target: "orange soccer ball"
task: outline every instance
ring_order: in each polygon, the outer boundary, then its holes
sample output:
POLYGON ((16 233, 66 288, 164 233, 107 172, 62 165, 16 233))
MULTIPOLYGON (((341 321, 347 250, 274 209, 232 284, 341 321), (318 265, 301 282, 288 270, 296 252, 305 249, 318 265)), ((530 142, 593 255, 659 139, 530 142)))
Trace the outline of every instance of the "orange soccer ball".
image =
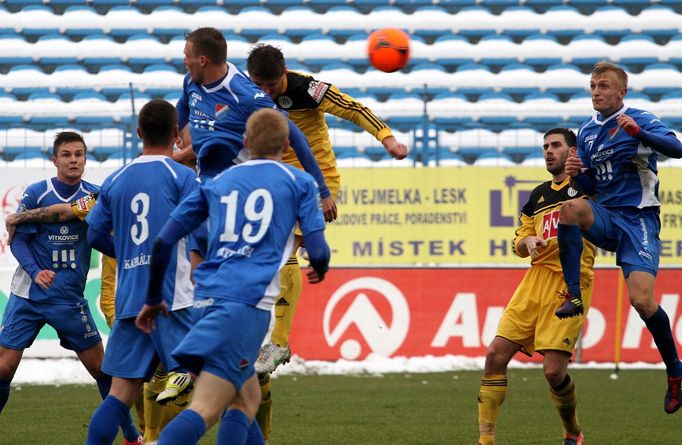
POLYGON ((402 68, 408 63, 410 54, 410 38, 408 34, 402 30, 394 28, 383 28, 375 31, 371 33, 368 39, 368 55, 370 63, 376 68, 385 72, 394 72, 402 68))

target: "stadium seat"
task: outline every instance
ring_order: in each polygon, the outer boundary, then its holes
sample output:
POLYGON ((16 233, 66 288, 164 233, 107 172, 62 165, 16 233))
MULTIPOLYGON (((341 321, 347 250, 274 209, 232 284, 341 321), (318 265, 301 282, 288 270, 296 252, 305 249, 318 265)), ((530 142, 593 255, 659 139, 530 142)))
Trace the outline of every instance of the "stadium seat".
POLYGON ((42 126, 63 127, 68 125, 69 118, 68 111, 68 103, 65 102, 57 95, 49 93, 33 93, 28 98, 24 105, 24 111, 28 122, 33 125, 38 127, 42 126))
POLYGON ((524 4, 529 7, 536 11, 545 11, 550 8, 563 5, 563 0, 525 0, 524 4))
MULTIPOLYGON (((430 63, 422 63, 414 66, 408 75, 404 76, 403 85, 405 89, 415 93, 427 93, 431 95, 448 92, 448 85, 451 77, 441 65, 430 63)), ((386 81, 390 80, 387 76, 386 81)))
POLYGON ((647 65, 644 71, 638 74, 631 74, 629 85, 634 91, 640 91, 645 94, 650 95, 655 95, 666 94, 671 92, 680 91, 682 84, 682 74, 674 65, 659 63, 655 64, 647 65))
POLYGON ((511 64, 502 68, 498 75, 496 87, 503 93, 510 94, 521 94, 525 95, 539 93, 539 76, 530 66, 522 64, 511 64))
POLYGON ((128 37, 122 49, 124 61, 131 65, 138 65, 147 66, 157 64, 163 64, 165 61, 165 53, 166 45, 160 43, 158 39, 153 36, 146 34, 138 34, 128 37))
POLYGON ((495 84, 495 75, 491 72, 489 68, 483 65, 475 64, 465 64, 458 67, 452 78, 451 83, 454 89, 457 93, 469 95, 483 94, 490 91, 490 85, 495 84))
POLYGON ((354 167, 373 167, 373 161, 366 155, 357 151, 358 150, 352 151, 349 150, 341 153, 337 158, 337 166, 341 168, 354 167))
POLYGON ((481 96, 476 104, 478 112, 478 122, 485 124, 494 128, 502 128, 518 122, 517 116, 513 109, 514 102, 510 96, 506 94, 496 93, 489 93, 481 96))
MULTIPOLYGON (((633 31, 652 36, 655 38, 676 38, 679 34, 679 15, 670 6, 657 5, 651 6, 644 9, 637 15, 637 19, 634 26, 633 31)), ((682 5, 682 1, 678 4, 682 5)))
POLYGON ((534 34, 524 38, 520 46, 520 50, 522 53, 522 62, 533 67, 540 66, 548 66, 562 63, 562 54, 565 52, 566 46, 561 44, 552 36, 540 34, 534 34))
POLYGON ((660 48, 651 36, 641 35, 630 35, 622 38, 620 42, 616 45, 616 60, 625 65, 642 65, 655 64, 661 60, 660 48))
POLYGON ((105 16, 98 14, 92 7, 86 6, 68 6, 64 12, 60 21, 66 35, 75 37, 86 36, 94 34, 99 34, 104 26, 105 16))
POLYGON ((665 61, 672 64, 678 65, 682 65, 682 35, 677 35, 672 38, 664 45, 659 47, 661 61, 665 61))
POLYGON ((521 166, 526 167, 538 167, 543 166, 541 167, 547 166, 542 152, 536 150, 528 153, 520 163, 521 166))
MULTIPOLYGON (((616 6, 602 6, 588 16, 588 20, 589 24, 585 31, 609 37, 622 37, 632 33, 631 29, 636 23, 636 17, 627 13, 624 8, 616 6)), ((587 1, 599 1, 597 0, 584 0, 587 1)))
POLYGON ((98 91, 106 96, 117 96, 124 93, 129 93, 131 88, 136 88, 136 85, 129 85, 130 80, 132 77, 132 70, 126 66, 125 65, 113 65, 106 65, 101 67, 97 74, 98 84, 98 91))
POLYGON ((439 129, 449 131, 455 131, 463 129, 473 123, 473 121, 470 110, 471 104, 464 95, 447 93, 436 95, 427 105, 428 114, 432 117, 432 121, 439 129))
POLYGON ((125 37, 137 34, 145 34, 150 31, 148 23, 149 17, 136 8, 129 6, 115 6, 106 13, 106 21, 107 25, 104 32, 116 37, 125 37))
POLYGON ((587 26, 588 17, 581 14, 576 8, 569 6, 557 6, 549 8, 542 16, 543 22, 552 24, 548 29, 547 27, 546 34, 556 37, 573 37, 582 34, 587 26))
POLYGON ((15 7, 22 7, 34 5, 42 5, 44 1, 40 0, 5 0, 5 4, 10 7, 14 8, 15 7))
POLYGON ((59 65, 74 64, 78 63, 78 51, 77 44, 63 35, 56 34, 45 35, 40 37, 33 46, 36 57, 39 63, 43 65, 59 65))
POLYGON ((434 159, 429 159, 429 165, 434 165, 446 167, 453 167, 466 166, 467 164, 463 157, 457 154, 452 152, 446 148, 442 148, 437 150, 434 159))
POLYGON ((59 65, 49 77, 50 82, 57 93, 61 95, 74 95, 79 93, 92 91, 93 85, 97 83, 96 76, 89 73, 83 66, 79 65, 68 64, 68 65, 59 65))
POLYGON ((12 65, 29 64, 33 62, 33 51, 34 45, 30 44, 20 35, 13 33, 9 34, 0 34, 0 65, 12 65))
POLYGON ((70 110, 73 116, 74 122, 77 126, 90 125, 106 126, 114 124, 114 116, 111 115, 109 108, 111 104, 106 99, 103 95, 92 92, 78 93, 69 104, 70 110))
POLYGON ((487 167, 485 166, 498 167, 513 166, 517 165, 512 158, 508 155, 494 151, 487 151, 477 156, 474 162, 474 166, 480 166, 487 167))
MULTIPOLYGON (((17 107, 17 100, 15 96, 11 94, 0 92, 0 126, 6 126, 20 124, 23 122, 23 116, 17 112, 16 105, 17 107)), ((3 142, 0 138, 0 144, 3 142)))
MULTIPOLYGON (((175 6, 161 6, 154 9, 153 13, 151 14, 154 18, 153 29, 152 34, 156 36, 183 36, 188 31, 192 29, 192 25, 189 21, 189 14, 179 7, 175 6)), ((215 4, 215 0, 191 0, 193 5, 206 5, 215 4)))
POLYGON ((549 128, 563 125, 564 118, 562 114, 561 103, 555 95, 546 94, 532 94, 526 97, 524 101, 519 105, 520 117, 523 123, 538 128, 549 128))
POLYGON ((130 2, 130 0, 92 0, 92 4, 95 8, 104 7, 119 6, 128 5, 130 2))
POLYGON ((25 95, 37 92, 48 93, 50 83, 44 72, 34 65, 17 65, 11 67, 6 75, 0 75, 0 83, 6 91, 16 95, 25 95))
POLYGON ((517 55, 517 45, 512 41, 510 37, 501 35, 486 35, 474 46, 479 58, 478 63, 489 66, 500 66, 518 63, 517 55))
POLYGON ((307 6, 293 6, 285 9, 282 13, 280 17, 281 22, 287 24, 285 34, 290 37, 294 38, 303 37, 310 35, 322 33, 322 25, 319 20, 319 15, 307 6))
POLYGON ((453 30, 459 35, 471 38, 479 38, 488 35, 492 35, 496 34, 495 24, 497 20, 488 9, 477 6, 464 8, 451 18, 451 25, 453 30))
MULTIPOLYGON (((276 34, 278 31, 279 16, 275 16, 271 11, 266 8, 258 6, 250 6, 241 10, 238 15, 233 18, 234 26, 234 30, 237 34, 247 38, 252 38, 256 39, 268 34, 276 34)), ((228 27, 223 25, 222 28, 228 27)))
POLYGON ((566 65, 551 65, 541 76, 545 84, 548 85, 546 92, 553 94, 576 94, 587 90, 589 86, 589 74, 583 74, 576 66, 566 65))
POLYGON ((30 5, 23 8, 20 12, 16 13, 15 18, 17 22, 17 29, 21 29, 21 34, 25 36, 39 36, 51 34, 59 34, 60 30, 55 24, 55 17, 51 9, 45 6, 30 5))
POLYGON ((504 17, 503 28, 504 35, 517 38, 518 37, 524 38, 534 34, 538 34, 542 31, 538 25, 538 15, 530 8, 526 6, 513 6, 505 8, 502 17, 504 17))
POLYGON ((117 43, 114 39, 109 36, 102 34, 93 34, 87 36, 77 44, 77 54, 79 59, 83 61, 86 65, 95 65, 99 66, 120 63, 122 59, 122 45, 117 43))
POLYGON ((161 64, 147 66, 137 78, 137 84, 141 90, 153 96, 163 96, 177 90, 179 85, 182 85, 184 74, 178 73, 176 69, 169 65, 161 64))
POLYGON ((322 31, 327 34, 336 38, 344 38, 366 33, 365 26, 356 19, 362 16, 356 8, 349 6, 334 6, 323 15, 328 24, 322 31))
MULTIPOLYGON (((428 6, 417 8, 411 16, 411 28, 406 29, 413 29, 412 35, 430 39, 431 38, 449 35, 452 35, 452 29, 447 19, 451 17, 446 10, 439 6, 428 6), (415 23, 420 25, 415 27, 415 23)), ((404 15, 400 18, 404 20, 404 15)))
POLYGON ((609 55, 613 54, 614 48, 605 41, 603 37, 589 34, 583 34, 575 36, 567 46, 565 51, 570 62, 575 65, 583 65, 592 66, 598 62, 609 58, 609 55))
POLYGON ((447 66, 455 66, 473 63, 477 60, 477 45, 473 45, 465 37, 450 34, 438 37, 432 45, 428 45, 426 49, 426 55, 429 61, 447 66))

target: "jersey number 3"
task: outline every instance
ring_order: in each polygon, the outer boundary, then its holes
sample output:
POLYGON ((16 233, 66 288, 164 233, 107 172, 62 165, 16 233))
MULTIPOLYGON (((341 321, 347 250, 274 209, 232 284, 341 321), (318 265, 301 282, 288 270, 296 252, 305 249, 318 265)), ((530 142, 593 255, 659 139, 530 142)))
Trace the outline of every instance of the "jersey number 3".
MULTIPOLYGON (((272 220, 273 208, 273 198, 268 190, 260 188, 251 192, 244 203, 243 214, 246 220, 241 229, 241 235, 245 243, 254 244, 261 240, 266 234, 272 220), (256 223, 260 223, 258 229, 253 234, 256 223), (256 209, 260 206, 260 210, 256 209)), ((220 236, 220 242, 234 242, 239 240, 239 234, 237 233, 236 220, 239 191, 233 190, 229 195, 221 197, 221 203, 226 205, 225 222, 225 227, 223 232, 220 236)))
POLYGON ((137 194, 132 198, 130 206, 132 212, 136 218, 136 222, 130 227, 130 233, 132 241, 137 245, 142 244, 149 236, 149 225, 147 217, 149 211, 150 199, 149 195, 141 192, 137 194))

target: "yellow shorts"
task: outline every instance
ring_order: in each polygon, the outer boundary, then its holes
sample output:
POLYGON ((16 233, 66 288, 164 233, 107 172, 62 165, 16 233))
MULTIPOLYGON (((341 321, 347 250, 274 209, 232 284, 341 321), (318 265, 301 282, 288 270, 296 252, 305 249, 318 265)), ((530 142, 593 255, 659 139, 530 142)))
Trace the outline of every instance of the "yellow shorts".
MULTIPOLYGON (((340 189, 340 175, 335 167, 330 168, 322 170, 323 177, 332 197, 337 201, 340 189)), ((297 224, 295 231, 295 236, 302 236, 300 229, 297 224)))
POLYGON ((554 350, 565 351, 572 355, 575 344, 583 326, 590 305, 593 287, 593 281, 589 282, 589 287, 582 289, 582 298, 586 313, 580 316, 561 320, 556 317, 554 312, 564 300, 558 298, 557 291, 566 289, 562 274, 543 267, 531 267, 525 275, 505 309, 498 327, 496 335, 523 346, 521 351, 530 356, 535 351, 554 350))

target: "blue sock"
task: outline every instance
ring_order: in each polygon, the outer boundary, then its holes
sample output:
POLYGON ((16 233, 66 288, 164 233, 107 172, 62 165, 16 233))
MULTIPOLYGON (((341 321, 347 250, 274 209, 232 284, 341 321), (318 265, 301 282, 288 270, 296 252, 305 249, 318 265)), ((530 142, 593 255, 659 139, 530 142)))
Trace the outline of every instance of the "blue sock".
POLYGON ((9 396, 11 379, 9 380, 4 380, 0 379, 0 413, 2 413, 2 411, 8 400, 9 396))
POLYGON ((678 377, 682 376, 682 365, 679 360, 676 346, 671 329, 669 317, 663 309, 659 306, 657 310, 652 316, 647 319, 642 318, 653 337, 662 359, 666 366, 667 375, 674 377, 678 377))
MULTIPOLYGON (((140 435, 130 415, 129 408, 127 413, 121 424, 120 424, 123 435, 126 441, 135 443, 140 435)), ((95 380, 102 398, 106 399, 110 390, 112 377, 105 375, 95 380)))
POLYGON ((196 445, 198 441, 205 432, 205 424, 203 418, 196 412, 187 408, 177 416, 163 429, 159 438, 158 445, 196 445))
POLYGON ((116 398, 112 396, 107 396, 98 408, 92 415, 88 431, 86 445, 111 445, 115 439, 118 432, 118 428, 126 415, 129 415, 129 409, 126 405, 116 398))
POLYGON ((580 271, 581 257, 583 249, 582 235, 577 225, 559 223, 557 236, 559 248, 559 255, 564 277, 568 292, 572 297, 581 298, 580 281, 580 271))
POLYGON ((248 431, 248 436, 245 445, 265 445, 265 441, 263 437, 262 432, 257 420, 252 421, 248 431))
POLYGON ((246 445, 249 434, 249 426, 251 423, 246 415, 241 410, 235 409, 231 409, 226 411, 222 418, 217 436, 216 445, 246 445))

